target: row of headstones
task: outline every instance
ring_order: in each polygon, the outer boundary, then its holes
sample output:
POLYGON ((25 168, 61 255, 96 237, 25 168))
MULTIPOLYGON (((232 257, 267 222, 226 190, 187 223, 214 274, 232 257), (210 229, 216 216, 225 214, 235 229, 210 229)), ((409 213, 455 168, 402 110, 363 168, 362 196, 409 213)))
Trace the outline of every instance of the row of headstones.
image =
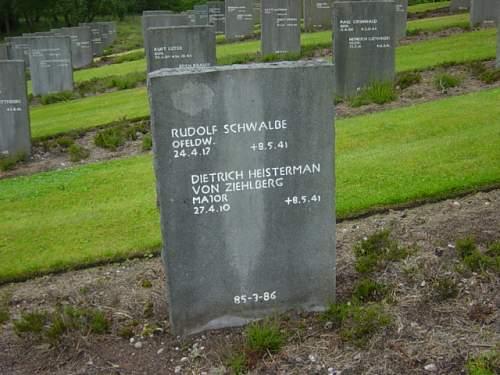
POLYGON ((83 24, 79 27, 73 27, 56 29, 46 32, 39 32, 18 37, 6 38, 6 44, 0 45, 0 59, 11 60, 23 60, 30 73, 32 84, 32 92, 34 96, 44 95, 73 90, 73 69, 83 68, 92 64, 94 56, 102 55, 104 48, 112 44, 116 37, 116 25, 112 22, 99 22, 90 24, 83 24))
MULTIPOLYGON (((147 29, 148 81, 158 198, 160 208, 171 325, 175 334, 189 334, 209 329, 240 325, 278 311, 296 308, 312 311, 323 310, 335 297, 335 209, 334 116, 333 95, 352 96, 372 81, 392 81, 395 71, 396 14, 393 1, 368 1, 338 2, 333 4, 333 33, 334 65, 322 62, 292 62, 222 66, 209 66, 215 64, 215 39, 213 26, 184 26, 147 29)), ((500 33, 498 33, 497 63, 500 67, 500 33)))
POLYGON ((453 11, 466 10, 470 10, 470 22, 472 26, 476 26, 482 24, 480 23, 489 22, 493 23, 497 21, 497 12, 500 7, 500 1, 496 0, 451 0, 450 5, 450 9, 453 11))

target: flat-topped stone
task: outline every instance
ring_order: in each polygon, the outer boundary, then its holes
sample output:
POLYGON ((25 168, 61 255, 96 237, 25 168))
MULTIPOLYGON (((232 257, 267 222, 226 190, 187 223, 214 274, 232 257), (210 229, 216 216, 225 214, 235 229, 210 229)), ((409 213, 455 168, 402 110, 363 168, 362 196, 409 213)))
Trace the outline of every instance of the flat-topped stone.
POLYGON ((225 6, 224 1, 207 1, 208 11, 208 23, 214 26, 216 34, 225 34, 225 6))
POLYGON ((470 9, 471 1, 472 0, 451 0, 450 5, 450 10, 453 11, 466 10, 470 9))
POLYGON ((34 96, 38 96, 68 91, 73 91, 73 74, 71 48, 71 41, 69 37, 65 36, 53 36, 51 37, 35 37, 30 40, 30 60, 32 88, 32 92, 34 96))
POLYGON ((149 79, 154 158, 164 243, 163 256, 166 269, 168 305, 173 333, 183 335, 210 329, 241 325, 274 313, 291 309, 322 311, 335 299, 335 226, 334 143, 333 65, 313 62, 289 62, 272 64, 255 64, 192 69, 166 69, 151 73, 149 79))
POLYGON ((334 17, 333 26, 334 33, 333 56, 335 67, 335 91, 337 95, 344 97, 355 96, 364 88, 375 82, 392 82, 395 75, 395 3, 391 1, 364 1, 346 2, 340 1, 333 3, 333 13, 334 17))
POLYGON ((147 32, 147 38, 148 40, 146 52, 148 69, 149 72, 165 68, 176 68, 205 67, 215 65, 216 61, 216 44, 214 27, 206 25, 204 26, 182 26, 163 28, 150 28, 147 32))
POLYGON ((300 53, 300 15, 301 2, 298 0, 270 0, 262 3, 261 10, 261 51, 262 55, 300 53))
POLYGON ((143 16, 152 15, 173 14, 173 12, 172 11, 164 10, 144 10, 142 14, 143 16))
POLYGON ((331 5, 334 0, 303 0, 303 7, 304 27, 305 31, 310 32, 321 30, 330 30, 332 27, 332 9, 331 5))
POLYGON ((472 26, 476 26, 480 25, 484 23, 490 23, 492 24, 497 23, 498 14, 498 10, 500 7, 500 0, 471 0, 470 15, 470 22, 472 26))
POLYGON ((58 36, 66 36, 70 38, 71 42, 72 64, 75 69, 86 67, 92 64, 93 60, 92 39, 92 35, 90 27, 86 26, 82 26, 80 27, 71 27, 67 28, 53 29, 54 34, 58 36))
POLYGON ((0 60, 9 60, 9 58, 8 45, 5 43, 0 43, 0 60))
POLYGON ((225 24, 225 33, 226 39, 231 40, 244 38, 253 35, 254 19, 253 7, 254 5, 254 0, 225 0, 225 15, 226 19, 225 24))
POLYGON ((25 66, 23 60, 0 60, 0 157, 28 155, 31 153, 31 138, 29 116, 26 81, 25 76, 25 66))
POLYGON ((160 15, 155 15, 143 16, 141 20, 142 24, 142 32, 144 40, 144 45, 147 49, 147 39, 146 34, 148 29, 151 28, 181 26, 189 26, 189 20, 186 14, 162 14, 160 15))
POLYGON ((89 27, 91 31, 91 42, 92 46, 93 56, 101 56, 103 53, 105 47, 104 46, 104 42, 101 33, 102 28, 96 23, 80 23, 79 26, 89 27))
POLYGON ((396 11, 396 15, 395 17, 396 21, 395 26, 396 24, 396 40, 399 40, 405 37, 407 32, 407 18, 408 0, 395 0, 396 11))
POLYGON ((25 68, 29 70, 29 41, 32 37, 9 37, 5 39, 9 47, 8 48, 9 58, 13 60, 23 60, 25 64, 25 68))

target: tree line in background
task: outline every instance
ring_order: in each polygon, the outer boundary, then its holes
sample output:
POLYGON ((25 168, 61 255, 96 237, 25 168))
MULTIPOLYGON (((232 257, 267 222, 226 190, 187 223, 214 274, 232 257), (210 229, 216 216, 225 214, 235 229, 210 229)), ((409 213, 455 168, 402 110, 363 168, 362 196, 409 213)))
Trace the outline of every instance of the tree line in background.
MULTIPOLYGON (((90 22, 101 16, 106 16, 120 19, 129 14, 140 14, 143 10, 154 9, 161 9, 177 11, 192 9, 194 4, 207 2, 205 0, 0 0, 0 34, 11 34, 22 28, 27 31, 33 32, 42 21, 50 27, 67 26, 74 26, 81 22, 90 22)), ((410 5, 420 3, 434 2, 439 0, 409 0, 410 5)))

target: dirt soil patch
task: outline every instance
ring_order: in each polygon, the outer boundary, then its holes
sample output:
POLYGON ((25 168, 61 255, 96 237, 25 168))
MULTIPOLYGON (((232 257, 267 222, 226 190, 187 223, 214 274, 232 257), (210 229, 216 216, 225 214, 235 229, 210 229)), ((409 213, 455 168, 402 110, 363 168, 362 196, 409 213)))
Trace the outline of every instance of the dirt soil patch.
POLYGON ((440 8, 421 12, 409 12, 407 16, 409 20, 435 17, 446 16, 454 14, 460 14, 469 12, 466 10, 451 11, 449 7, 442 7, 444 8, 440 8))
MULTIPOLYGON (((469 357, 494 348, 500 341, 500 314, 499 275, 491 273, 474 273, 463 269, 454 246, 456 240, 472 235, 482 247, 500 238, 500 189, 451 200, 340 223, 337 227, 337 299, 343 302, 350 297, 354 283, 360 276, 354 269, 353 245, 374 232, 383 229, 390 229, 393 237, 399 244, 413 250, 407 258, 376 272, 372 277, 390 286, 390 297, 382 302, 383 308, 392 318, 391 325, 373 336, 365 348, 360 349, 342 340, 337 329, 319 319, 317 314, 291 312, 278 317, 287 336, 285 347, 278 354, 268 355, 255 362, 254 374, 458 374, 464 374, 464 366, 469 357), (457 279, 458 295, 446 300, 433 300, 433 280, 445 274, 457 279)), ((8 294, 11 319, 0 328, 0 373, 12 375, 31 374, 51 375, 84 374, 222 374, 229 373, 224 359, 244 336, 244 329, 228 329, 208 332, 187 338, 173 337, 168 323, 163 271, 160 258, 145 258, 112 265, 45 277, 0 287, 0 295, 8 294), (13 321, 26 311, 53 309, 59 303, 82 307, 92 307, 103 311, 113 322, 112 332, 104 335, 90 334, 67 335, 57 347, 18 337, 13 330, 13 321), (118 336, 117 331, 134 321, 132 337, 127 339, 118 336), (155 333, 146 335, 147 327, 156 327, 155 333)))

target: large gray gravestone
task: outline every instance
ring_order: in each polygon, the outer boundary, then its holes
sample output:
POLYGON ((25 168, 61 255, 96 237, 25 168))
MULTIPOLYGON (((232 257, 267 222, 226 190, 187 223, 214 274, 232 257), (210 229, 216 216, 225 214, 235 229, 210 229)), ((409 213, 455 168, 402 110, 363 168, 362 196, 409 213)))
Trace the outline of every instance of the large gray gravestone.
POLYGON ((450 5, 450 10, 453 11, 463 10, 467 10, 469 9, 471 4, 471 0, 451 0, 450 5))
POLYGON ((157 186, 159 196, 170 316, 173 330, 176 334, 190 334, 209 329, 240 325, 273 313, 296 308, 311 311, 322 311, 335 297, 335 230, 334 141, 333 68, 332 64, 307 62, 285 62, 273 64, 253 64, 189 70, 167 69, 149 74, 149 88, 157 186))
POLYGON ((471 0, 470 15, 470 22, 472 26, 477 26, 483 23, 497 23, 497 18, 498 10, 500 7, 500 0, 471 0))
POLYGON ((151 28, 168 27, 181 26, 185 26, 189 25, 189 20, 187 15, 175 14, 164 14, 160 15, 142 16, 142 32, 144 40, 144 46, 147 51, 147 30, 151 28))
POLYGON ((9 45, 9 58, 13 60, 23 60, 25 64, 25 68, 29 69, 29 42, 32 37, 9 37, 4 39, 9 45))
POLYGON ((225 0, 225 15, 226 19, 225 28, 225 33, 226 39, 231 40, 243 38, 253 35, 254 19, 253 8, 254 4, 254 0, 225 0))
POLYGON ((28 156, 31 152, 31 139, 27 92, 24 61, 20 60, 0 60, 0 157, 4 156, 24 154, 28 156))
POLYGON ((52 37, 35 37, 30 40, 30 60, 32 88, 33 95, 37 96, 73 90, 73 74, 71 50, 71 41, 69 37, 63 36, 54 36, 52 37))
POLYGON ((209 19, 208 20, 209 24, 214 26, 216 34, 225 34, 225 6, 223 1, 207 1, 208 11, 208 15, 209 19))
POLYGON ((103 44, 103 48, 105 48, 109 46, 114 42, 116 35, 116 27, 114 23, 112 22, 96 22, 100 29, 101 36, 103 44))
POLYGON ((270 0, 262 2, 261 11, 261 51, 262 55, 293 53, 300 53, 300 22, 299 13, 301 0, 270 0))
POLYGON ((332 25, 332 12, 331 5, 333 1, 331 0, 304 0, 303 4, 304 26, 305 31, 311 32, 319 30, 331 29, 332 25))
POLYGON ((147 32, 147 39, 148 39, 146 52, 148 69, 149 72, 165 68, 179 68, 206 67, 215 65, 216 61, 216 46, 215 35, 213 26, 183 26, 163 28, 150 28, 147 32))
POLYGON ((72 63, 74 68, 82 68, 91 65, 93 61, 92 36, 90 27, 85 27, 73 27, 57 29, 53 30, 54 34, 60 36, 65 36, 69 37, 71 41, 72 63))
POLYGON ((407 32, 407 18, 408 0, 395 0, 396 12, 396 40, 399 40, 405 37, 407 32))
POLYGON ((8 44, 0 44, 0 60, 9 60, 8 44))
POLYGON ((101 33, 101 27, 96 23, 80 23, 79 26, 82 26, 89 27, 91 31, 92 42, 92 46, 93 56, 101 56, 105 47, 101 33))
POLYGON ((358 1, 354 2, 333 2, 333 28, 334 32, 333 53, 335 68, 335 90, 337 95, 347 97, 357 95, 361 89, 375 82, 386 82, 394 80, 395 70, 395 4, 391 1, 358 1))

